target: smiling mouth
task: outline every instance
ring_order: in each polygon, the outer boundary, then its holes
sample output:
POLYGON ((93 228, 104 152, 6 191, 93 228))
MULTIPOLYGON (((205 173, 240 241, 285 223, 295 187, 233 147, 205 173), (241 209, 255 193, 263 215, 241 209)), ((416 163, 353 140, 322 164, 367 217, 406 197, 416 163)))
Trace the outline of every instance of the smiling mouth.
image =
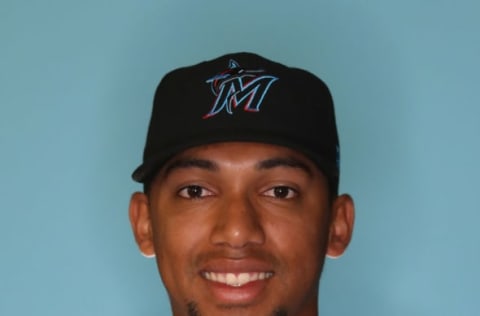
POLYGON ((225 273, 207 272, 203 272, 202 275, 207 280, 223 284, 234 287, 240 287, 252 282, 259 281, 267 280, 273 276, 273 272, 254 272, 232 273, 225 273))

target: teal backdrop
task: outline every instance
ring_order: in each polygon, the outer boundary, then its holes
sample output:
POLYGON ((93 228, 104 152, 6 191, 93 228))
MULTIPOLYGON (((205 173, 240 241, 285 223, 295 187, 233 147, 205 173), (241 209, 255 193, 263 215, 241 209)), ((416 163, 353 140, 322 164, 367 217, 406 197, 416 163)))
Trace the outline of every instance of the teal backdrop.
POLYGON ((357 216, 354 239, 347 253, 340 260, 328 260, 321 285, 320 304, 321 315, 410 316, 480 316, 480 209, 479 205, 480 153, 480 2, 464 0, 282 1, 83 0, 0 0, 0 251, 0 315, 96 316, 169 315, 168 299, 158 276, 154 261, 140 257, 130 231, 127 210, 130 193, 142 188, 129 177, 140 161, 154 90, 161 77, 172 68, 187 65, 235 51, 252 51, 287 64, 308 69, 328 82, 335 99, 342 149, 341 191, 351 193, 356 200, 357 216))

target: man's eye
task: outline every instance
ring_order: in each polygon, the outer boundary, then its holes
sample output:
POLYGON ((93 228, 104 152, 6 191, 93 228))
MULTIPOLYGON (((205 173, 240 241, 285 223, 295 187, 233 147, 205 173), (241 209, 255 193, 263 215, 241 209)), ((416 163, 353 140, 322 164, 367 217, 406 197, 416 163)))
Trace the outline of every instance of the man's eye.
POLYGON ((184 198, 191 199, 203 198, 204 197, 213 195, 214 194, 210 191, 200 186, 196 185, 190 185, 181 189, 178 193, 178 195, 184 198))
POLYGON ((265 191, 264 195, 271 197, 282 199, 290 199, 296 197, 298 194, 298 192, 292 188, 287 186, 277 186, 275 187, 270 189, 266 191, 265 191))

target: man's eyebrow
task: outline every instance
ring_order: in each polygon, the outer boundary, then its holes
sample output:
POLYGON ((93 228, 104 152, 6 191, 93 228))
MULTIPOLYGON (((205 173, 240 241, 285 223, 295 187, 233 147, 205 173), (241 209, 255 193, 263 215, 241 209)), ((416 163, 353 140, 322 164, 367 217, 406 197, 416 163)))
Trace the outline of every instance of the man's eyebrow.
POLYGON ((220 169, 217 164, 211 160, 195 158, 179 158, 166 165, 164 172, 164 176, 166 177, 173 171, 177 169, 197 168, 202 169, 209 171, 216 171, 220 169))
POLYGON ((302 170, 310 176, 314 175, 313 174, 313 170, 307 164, 300 160, 293 157, 274 157, 258 162, 255 167, 259 170, 272 169, 278 167, 282 167, 297 168, 302 170))

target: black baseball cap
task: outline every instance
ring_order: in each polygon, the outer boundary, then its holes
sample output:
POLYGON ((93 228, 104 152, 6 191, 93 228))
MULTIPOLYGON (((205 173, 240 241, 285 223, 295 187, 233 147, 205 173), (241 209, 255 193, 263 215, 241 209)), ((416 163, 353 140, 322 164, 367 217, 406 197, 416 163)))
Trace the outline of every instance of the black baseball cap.
POLYGON ((143 157, 143 162, 133 173, 132 177, 135 181, 143 183, 149 182, 162 165, 176 154, 191 147, 220 142, 236 141, 257 142, 284 146, 300 151, 316 163, 327 177, 333 192, 338 193, 339 165, 339 144, 332 98, 328 88, 322 80, 308 71, 283 65, 252 53, 232 53, 188 67, 176 69, 165 75, 157 87, 143 157))

